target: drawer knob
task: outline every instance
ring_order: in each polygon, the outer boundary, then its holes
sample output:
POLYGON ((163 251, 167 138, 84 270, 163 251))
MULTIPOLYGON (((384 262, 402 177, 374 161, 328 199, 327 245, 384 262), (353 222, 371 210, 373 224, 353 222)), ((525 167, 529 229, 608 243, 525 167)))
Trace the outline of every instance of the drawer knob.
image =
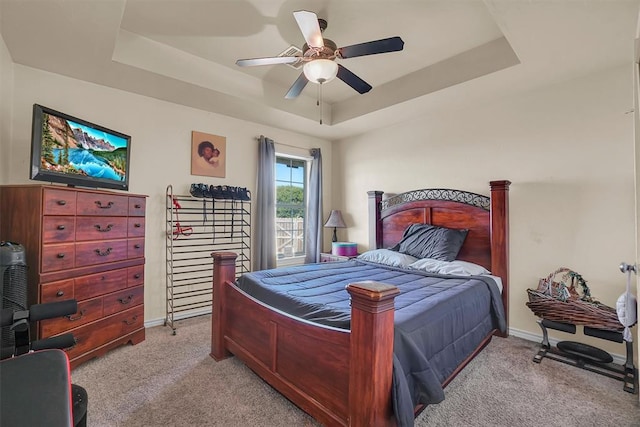
POLYGON ((135 208, 138 209, 140 209, 142 206, 139 204, 135 204, 135 208))
POLYGON ((141 224, 139 223, 135 223, 134 226, 136 228, 140 228, 141 226, 141 224))
POLYGON ((134 277, 136 279, 138 279, 142 276, 139 274, 135 274, 134 277))
POLYGON ((134 315, 130 322, 128 319, 123 320, 123 322, 127 325, 132 325, 137 322, 136 321, 138 317, 137 314, 135 317, 134 315))
POLYGON ((98 207, 99 208, 104 209, 108 209, 112 207, 114 203, 115 202, 110 201, 105 205, 103 205, 101 201, 95 201, 95 203, 98 207))
POLYGON ((113 224, 108 224, 107 227, 103 228, 98 224, 94 225, 98 232, 108 232, 112 230, 113 224))
POLYGON ((81 319, 85 314, 86 310, 82 310, 77 314, 80 314, 76 317, 71 316, 73 315, 68 315, 64 317, 67 317, 69 321, 76 321, 81 319))
POLYGON ((56 296, 58 297, 62 297, 64 295, 64 291, 60 290, 56 292, 56 296))
POLYGON ((99 256, 105 256, 109 255, 112 251, 112 248, 110 247, 105 250, 106 251, 102 251, 99 249, 95 249, 96 254, 99 256))
POLYGON ((59 230, 64 230, 66 228, 65 225, 58 225, 57 228, 59 230))
POLYGON ((121 304, 125 305, 130 303, 132 301, 133 295, 131 294, 124 298, 119 298, 118 300, 121 304))
POLYGON ((61 259, 65 257, 65 254, 63 253, 58 253, 57 256, 57 258, 61 259))
POLYGON ((139 244, 135 244, 134 247, 136 249, 140 249, 141 247, 141 245, 139 244))
POLYGON ((58 200, 57 203, 58 205, 62 206, 66 205, 66 201, 64 200, 58 200))

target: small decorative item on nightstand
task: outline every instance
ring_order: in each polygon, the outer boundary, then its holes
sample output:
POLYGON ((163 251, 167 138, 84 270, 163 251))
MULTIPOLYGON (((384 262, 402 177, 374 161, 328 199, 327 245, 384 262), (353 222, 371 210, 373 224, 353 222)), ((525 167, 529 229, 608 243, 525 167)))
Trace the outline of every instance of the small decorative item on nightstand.
POLYGON ((346 261, 357 257, 357 254, 352 256, 336 255, 335 255, 331 253, 321 253, 320 256, 320 262, 335 262, 346 261))
POLYGON ((332 249, 331 253, 334 255, 352 257, 357 255, 357 244, 353 242, 332 242, 332 249))

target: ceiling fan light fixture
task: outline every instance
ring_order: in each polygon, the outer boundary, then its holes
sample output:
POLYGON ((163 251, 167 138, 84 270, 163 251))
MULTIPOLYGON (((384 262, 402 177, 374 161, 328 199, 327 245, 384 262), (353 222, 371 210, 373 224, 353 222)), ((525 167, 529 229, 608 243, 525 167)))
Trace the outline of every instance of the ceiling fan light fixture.
POLYGON ((305 76, 310 82, 318 84, 323 84, 332 80, 337 76, 338 68, 338 64, 332 60, 326 59, 315 59, 304 64, 303 71, 305 76))

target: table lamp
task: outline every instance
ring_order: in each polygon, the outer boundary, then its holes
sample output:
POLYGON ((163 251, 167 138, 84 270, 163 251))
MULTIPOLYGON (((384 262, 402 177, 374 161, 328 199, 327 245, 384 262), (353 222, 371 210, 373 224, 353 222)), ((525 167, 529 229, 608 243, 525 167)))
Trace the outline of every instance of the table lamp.
POLYGON ((332 210, 328 219, 324 225, 324 227, 333 227, 333 231, 332 242, 337 242, 337 235, 336 228, 346 228, 346 225, 344 221, 340 210, 332 210))

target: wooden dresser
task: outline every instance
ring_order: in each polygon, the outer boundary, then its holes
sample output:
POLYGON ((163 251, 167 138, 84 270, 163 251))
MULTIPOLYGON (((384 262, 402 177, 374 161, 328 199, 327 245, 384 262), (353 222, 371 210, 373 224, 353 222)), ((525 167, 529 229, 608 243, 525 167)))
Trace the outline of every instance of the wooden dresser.
POLYGON ((44 338, 67 332, 72 332, 78 343, 67 352, 72 368, 87 360, 102 355, 114 347, 127 343, 137 344, 145 339, 144 319, 145 209, 146 196, 114 192, 44 185, 0 185, 0 240, 20 243, 25 247, 28 270, 28 285, 27 292, 29 304, 50 302, 74 298, 78 301, 78 312, 74 315, 39 322, 37 330, 38 338, 44 338))

